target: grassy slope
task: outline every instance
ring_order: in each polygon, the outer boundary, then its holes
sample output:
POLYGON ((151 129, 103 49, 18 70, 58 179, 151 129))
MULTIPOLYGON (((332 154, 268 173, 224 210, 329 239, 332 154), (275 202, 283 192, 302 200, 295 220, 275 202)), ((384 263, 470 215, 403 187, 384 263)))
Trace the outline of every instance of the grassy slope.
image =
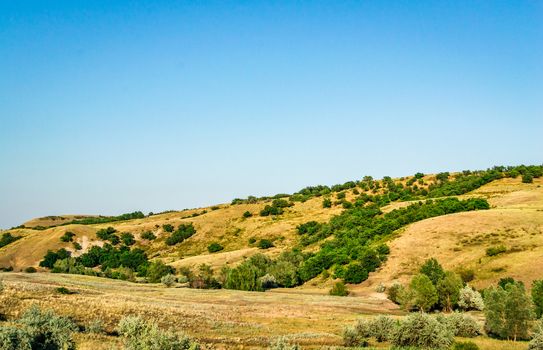
POLYGON ((518 179, 502 179, 486 185, 470 194, 487 197, 492 207, 491 210, 460 213, 433 218, 410 225, 390 243, 391 253, 388 260, 378 272, 372 274, 367 281, 354 289, 363 290, 368 287, 373 288, 380 283, 388 285, 396 281, 405 282, 413 275, 424 260, 430 257, 435 257, 448 269, 456 270, 460 267, 472 268, 476 274, 475 286, 484 287, 507 275, 523 281, 529 286, 532 280, 543 278, 543 213, 543 181, 537 178, 533 184, 524 184, 518 179), (494 257, 486 257, 486 248, 501 244, 505 245, 511 251, 494 257))

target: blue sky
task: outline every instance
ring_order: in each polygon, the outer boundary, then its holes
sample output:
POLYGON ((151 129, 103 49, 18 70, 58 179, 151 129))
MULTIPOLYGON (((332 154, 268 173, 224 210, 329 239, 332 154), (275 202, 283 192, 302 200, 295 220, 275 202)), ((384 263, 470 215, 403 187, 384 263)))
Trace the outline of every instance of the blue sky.
POLYGON ((74 213, 117 214, 136 210, 157 211, 209 205, 245 196, 292 192, 308 185, 338 183, 367 176, 401 176, 415 173, 484 168, 499 164, 542 164, 543 141, 543 3, 539 1, 273 1, 209 1, 187 2, 157 1, 4 1, 0 4, 0 227, 6 228, 38 216, 74 213))

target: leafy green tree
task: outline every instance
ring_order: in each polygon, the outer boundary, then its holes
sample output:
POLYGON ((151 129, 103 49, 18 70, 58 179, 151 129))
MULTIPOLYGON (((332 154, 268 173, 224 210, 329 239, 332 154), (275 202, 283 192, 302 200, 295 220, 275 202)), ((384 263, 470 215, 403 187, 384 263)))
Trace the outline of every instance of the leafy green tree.
POLYGON ((446 271, 444 277, 437 283, 437 288, 439 299, 440 304, 446 312, 452 311, 454 305, 456 305, 458 301, 460 292, 463 286, 463 283, 460 277, 455 273, 450 271, 446 271))
POLYGON ((422 266, 419 272, 427 276, 428 276, 434 286, 437 286, 438 282, 445 276, 445 274, 444 270, 437 260, 433 258, 426 260, 426 261, 422 266))
POLYGON ((534 317, 532 301, 526 293, 524 286, 517 283, 508 283, 505 288, 497 287, 492 287, 486 290, 484 294, 485 310, 485 328, 487 333, 503 339, 511 339, 515 341, 518 339, 527 339, 531 326, 531 322, 534 317))
POLYGON ((541 318, 543 314, 543 280, 534 280, 532 284, 532 288, 531 292, 532 300, 534 304, 535 308, 535 313, 537 318, 541 318))
POLYGON ((349 264, 344 274, 344 281, 348 283, 360 283, 364 281, 368 278, 368 272, 366 268, 361 264, 356 262, 354 263, 349 264))
POLYGON ((413 294, 413 305, 417 307, 421 311, 427 311, 431 309, 438 301, 438 297, 437 290, 428 276, 424 274, 420 274, 415 276, 414 276, 410 283, 409 287, 413 294))

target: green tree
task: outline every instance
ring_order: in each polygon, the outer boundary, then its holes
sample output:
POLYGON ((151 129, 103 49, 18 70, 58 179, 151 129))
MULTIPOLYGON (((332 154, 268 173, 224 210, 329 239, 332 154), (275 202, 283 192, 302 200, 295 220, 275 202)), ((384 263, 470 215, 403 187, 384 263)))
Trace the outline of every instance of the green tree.
POLYGON ((412 292, 413 301, 413 305, 417 307, 421 311, 426 311, 432 308, 438 301, 438 297, 437 290, 428 276, 424 274, 421 274, 414 276, 410 283, 409 287, 412 292))
POLYGON ((444 270, 437 260, 433 258, 426 260, 426 261, 422 266, 419 272, 427 276, 428 276, 434 286, 437 286, 438 282, 443 278, 445 274, 444 270))
POLYGON ((442 279, 438 283, 437 288, 439 300, 440 304, 447 313, 453 310, 453 306, 457 304, 459 298, 460 290, 462 289, 463 285, 461 278, 455 273, 450 271, 447 271, 442 279))
POLYGON ((158 283, 160 282, 162 277, 169 274, 174 274, 175 270, 170 266, 165 264, 160 261, 155 261, 151 263, 147 269, 147 277, 150 283, 158 283))
POLYGON ((532 300, 535 306, 535 313, 537 318, 541 318, 543 314, 543 280, 535 280, 532 284, 532 288, 531 292, 532 300))
POLYGON ((516 341, 518 339, 527 339, 531 326, 531 322, 534 317, 532 302, 524 289, 523 285, 516 283, 508 283, 505 288, 497 287, 492 287, 486 290, 484 294, 485 308, 485 328, 487 333, 503 339, 511 339, 516 341))
POLYGON ((522 176, 522 182, 525 183, 533 183, 533 176, 529 173, 527 173, 522 176))

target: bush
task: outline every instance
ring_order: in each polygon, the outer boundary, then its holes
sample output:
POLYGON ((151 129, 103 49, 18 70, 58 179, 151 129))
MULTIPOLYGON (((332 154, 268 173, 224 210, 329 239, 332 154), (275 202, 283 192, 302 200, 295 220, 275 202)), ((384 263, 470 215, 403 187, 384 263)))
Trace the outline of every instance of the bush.
POLYGON ((453 345, 452 350, 479 350, 479 348, 475 343, 471 342, 455 342, 453 345))
POLYGON ((365 267, 361 264, 356 262, 357 263, 353 263, 349 264, 346 270, 343 278, 345 282, 350 283, 360 283, 364 281, 368 278, 368 272, 365 267))
POLYGON ((12 236, 12 234, 8 232, 4 233, 3 233, 1 238, 0 239, 0 248, 5 246, 9 244, 14 242, 19 239, 23 237, 21 236, 12 236))
POLYGON ((126 316, 120 320, 117 328, 119 333, 124 339, 124 350, 131 350, 147 349, 152 350, 156 349, 165 350, 195 350, 200 349, 199 344, 194 342, 186 336, 178 334, 172 331, 161 330, 155 322, 148 322, 138 317, 132 316, 126 316))
POLYGON ((106 333, 105 332, 105 328, 104 323, 101 319, 94 319, 85 327, 85 331, 88 333, 97 335, 106 333))
POLYGON ((346 327, 343 331, 342 338, 343 336, 343 342, 344 346, 349 347, 366 347, 368 344, 367 338, 363 335, 365 334, 360 333, 356 327, 346 327))
POLYGON ((481 330, 475 319, 471 316, 463 313, 455 312, 447 316, 442 317, 441 319, 445 326, 449 328, 454 334, 456 336, 467 338, 475 337, 481 334, 481 330))
POLYGON ((183 224, 179 225, 177 231, 173 232, 171 236, 166 239, 166 244, 171 246, 180 243, 194 235, 196 231, 192 223, 188 224, 183 224))
POLYGON ((458 272, 458 273, 464 283, 468 283, 474 280, 475 278, 475 273, 473 269, 463 269, 458 272))
POLYGON ((486 255, 489 256, 489 257, 498 255, 507 251, 506 247, 502 245, 497 246, 486 248, 486 255))
POLYGON ((154 233, 150 231, 146 231, 141 234, 141 238, 147 240, 155 240, 157 238, 155 234, 154 233))
POLYGON ((121 240, 125 246, 130 246, 136 243, 135 239, 133 234, 124 232, 126 233, 124 233, 121 234, 121 240))
POLYGON ((339 282, 335 283, 331 290, 329 292, 330 295, 337 296, 346 296, 350 293, 349 292, 343 282, 339 282))
POLYGON ((71 232, 65 232, 63 236, 61 236, 60 240, 63 242, 72 242, 75 235, 75 233, 71 232))
POLYGON ((263 249, 268 249, 275 246, 274 245, 273 242, 267 239, 261 239, 258 244, 258 248, 263 249))
POLYGON ((543 333, 540 332, 536 334, 535 335, 529 343, 528 348, 528 350, 543 350, 543 333))
POLYGON ((152 283, 156 283, 160 282, 162 277, 167 275, 170 274, 174 274, 175 270, 170 266, 165 264, 160 261, 156 261, 151 263, 147 269, 147 274, 146 274, 148 281, 152 283))
POLYGON ((260 278, 260 285, 261 285, 263 289, 268 289, 275 288, 277 287, 277 283, 276 279, 273 275, 267 274, 261 277, 260 278))
POLYGON ((60 249, 56 252, 49 250, 42 260, 39 264, 40 267, 44 267, 52 269, 57 260, 60 260, 69 258, 71 254, 66 249, 62 248, 63 249, 60 249))
POLYGON ((246 211, 243 213, 243 217, 246 218, 252 217, 252 213, 250 211, 246 211))
POLYGON ((284 212, 282 208, 278 207, 270 206, 271 205, 266 205, 260 212, 260 216, 280 215, 284 212))
POLYGON ((400 324, 397 330, 392 337, 392 344, 399 347, 407 347, 411 346, 416 347, 434 349, 447 349, 452 345, 454 337, 452 332, 430 315, 423 313, 413 313, 406 317, 400 324))
POLYGON ((174 275, 172 274, 168 274, 163 276, 162 276, 160 280, 162 284, 163 284, 168 287, 172 287, 176 283, 176 279, 174 275))
POLYGON ((533 176, 531 174, 527 173, 522 176, 522 183, 533 183, 533 176))
POLYGON ((81 244, 77 242, 73 242, 72 244, 75 250, 81 250, 82 248, 81 244))
MULTIPOLYGON (((2 336, 0 336, 0 349, 22 349, 71 350, 75 349, 75 343, 72 337, 73 333, 77 331, 77 327, 72 321, 65 317, 59 316, 50 310, 42 311, 38 306, 34 305, 24 313, 23 317, 15 322, 19 327, 19 331, 15 332, 7 330, 11 335, 11 341, 8 342, 8 346, 4 346, 2 336)), ((2 329, 0 333, 4 333, 2 329)))
POLYGON ((325 208, 331 208, 332 206, 332 202, 329 198, 325 198, 324 200, 323 198, 322 207, 325 208))
POLYGON ((466 311, 473 310, 477 310, 481 311, 484 310, 484 302, 482 297, 480 293, 467 285, 462 289, 460 291, 458 305, 460 308, 466 311))
POLYGON ((23 270, 27 273, 35 273, 37 272, 36 268, 32 267, 28 267, 23 270))
POLYGON ((386 289, 386 293, 389 300, 390 300, 396 304, 400 304, 400 297, 401 293, 404 288, 401 284, 397 283, 394 283, 394 284, 386 289))
POLYGON ((391 341, 393 335, 396 331, 398 327, 398 322, 390 317, 381 315, 372 320, 369 327, 371 336, 375 338, 377 342, 391 341))
POLYGON ((170 224, 166 224, 162 225, 163 230, 166 232, 170 233, 174 231, 174 226, 170 224))
POLYGON ((301 350, 301 347, 296 344, 290 344, 285 337, 280 337, 270 344, 270 350, 301 350))
POLYGON ((214 242, 207 246, 207 248, 208 252, 212 253, 220 251, 224 249, 224 247, 220 244, 216 242, 214 242))
POLYGON ((56 288, 57 293, 67 295, 75 294, 75 292, 74 291, 70 291, 70 290, 64 287, 60 287, 56 288))

